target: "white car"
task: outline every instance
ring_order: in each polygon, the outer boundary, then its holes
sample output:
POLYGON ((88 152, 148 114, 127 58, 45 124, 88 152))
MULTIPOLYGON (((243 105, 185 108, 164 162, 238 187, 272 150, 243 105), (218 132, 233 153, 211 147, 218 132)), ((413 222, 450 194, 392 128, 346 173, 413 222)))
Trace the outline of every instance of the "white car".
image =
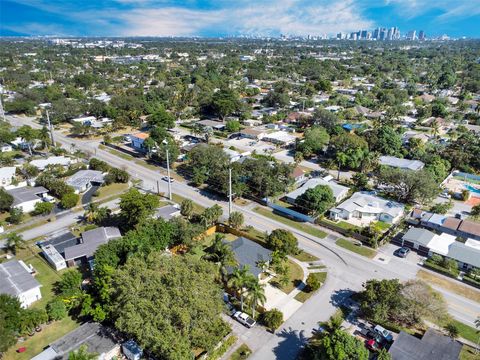
POLYGON ((233 318, 245 326, 249 328, 253 327, 256 323, 257 322, 246 314, 240 311, 238 311, 233 314, 233 318))
MULTIPOLYGON (((162 180, 166 181, 167 183, 168 181, 168 176, 164 176, 163 178, 162 176, 162 180)), ((174 178, 170 177, 170 181, 171 183, 174 182, 174 178)))
POLYGON ((378 333, 380 335, 386 340, 389 342, 391 342, 393 341, 393 337, 391 333, 392 332, 390 332, 381 326, 380 325, 376 325, 374 328, 374 332, 378 333))

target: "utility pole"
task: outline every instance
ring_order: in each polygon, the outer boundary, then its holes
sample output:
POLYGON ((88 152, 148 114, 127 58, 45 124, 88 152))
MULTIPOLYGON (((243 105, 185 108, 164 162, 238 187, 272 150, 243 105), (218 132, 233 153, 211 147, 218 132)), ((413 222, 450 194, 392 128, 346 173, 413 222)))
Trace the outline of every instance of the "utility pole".
POLYGON ((229 218, 230 218, 232 211, 232 170, 230 166, 229 171, 229 218))
POLYGON ((3 107, 3 103, 2 94, 0 94, 0 110, 2 114, 3 121, 6 122, 5 112, 3 107))
POLYGON ((49 116, 49 114, 48 110, 46 110, 46 114, 48 127, 49 130, 52 143, 52 146, 55 147, 55 145, 53 131, 49 116))
POLYGON ((169 151, 167 146, 166 150, 167 162, 167 168, 168 186, 168 194, 170 202, 172 200, 171 183, 170 173, 169 158, 169 151))

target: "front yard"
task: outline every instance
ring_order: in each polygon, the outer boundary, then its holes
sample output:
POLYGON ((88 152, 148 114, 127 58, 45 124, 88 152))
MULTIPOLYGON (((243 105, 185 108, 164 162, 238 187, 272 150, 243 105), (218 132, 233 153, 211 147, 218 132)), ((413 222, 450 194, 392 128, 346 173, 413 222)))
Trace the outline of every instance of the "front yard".
MULTIPOLYGON (((306 287, 296 295, 294 299, 298 301, 303 303, 305 302, 312 296, 317 292, 315 291, 309 291, 308 287, 306 287)), ((319 282, 323 285, 325 283, 327 276, 327 272, 316 272, 310 273, 315 277, 316 277, 319 282)))
POLYGON ((271 281, 270 279, 270 284, 276 287, 288 295, 292 291, 302 282, 304 274, 302 268, 297 264, 289 259, 287 262, 287 264, 289 271, 289 281, 286 285, 281 284, 278 276, 275 276, 271 281))

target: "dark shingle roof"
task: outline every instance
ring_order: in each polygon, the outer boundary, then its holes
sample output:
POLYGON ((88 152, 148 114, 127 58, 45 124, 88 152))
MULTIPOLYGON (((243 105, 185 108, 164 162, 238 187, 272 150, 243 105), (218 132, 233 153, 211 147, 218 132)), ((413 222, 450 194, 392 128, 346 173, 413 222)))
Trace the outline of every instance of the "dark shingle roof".
POLYGON ((101 245, 106 243, 112 239, 121 237, 120 231, 114 227, 101 227, 87 231, 82 234, 82 242, 79 244, 71 247, 65 248, 65 260, 67 261, 85 257, 89 258, 92 257, 97 248, 101 245))
POLYGON ((262 271, 262 269, 256 265, 260 262, 266 261, 267 262, 271 260, 271 253, 273 252, 252 241, 242 237, 240 237, 232 242, 226 242, 231 248, 240 267, 241 266, 248 266, 251 272, 254 276, 258 277, 262 271))
POLYGON ((22 266, 18 260, 13 260, 0 264, 0 294, 8 294, 13 296, 17 296, 27 291, 35 288, 41 286, 37 280, 22 266))
POLYGON ((12 206, 16 206, 25 202, 39 199, 42 196, 40 195, 48 192, 48 190, 42 186, 34 187, 30 187, 24 186, 26 187, 14 188, 16 189, 7 190, 8 193, 13 196, 14 200, 12 206))
POLYGON ((460 343, 430 328, 421 339, 419 339, 402 331, 394 342, 389 350, 392 360, 458 360, 462 346, 460 343))

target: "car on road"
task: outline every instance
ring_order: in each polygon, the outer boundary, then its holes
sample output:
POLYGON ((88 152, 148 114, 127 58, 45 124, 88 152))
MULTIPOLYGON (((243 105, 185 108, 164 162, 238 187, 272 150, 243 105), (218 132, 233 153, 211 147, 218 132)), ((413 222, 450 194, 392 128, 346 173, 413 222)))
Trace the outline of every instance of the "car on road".
POLYGON ((398 249, 397 249, 394 254, 399 257, 402 258, 406 258, 410 251, 410 249, 406 247, 402 247, 398 249))
POLYGON ((233 318, 245 326, 249 328, 253 327, 256 323, 257 322, 246 314, 240 311, 238 311, 233 314, 233 318))
MULTIPOLYGON (((168 176, 164 176, 163 175, 162 180, 168 182, 168 178, 169 180, 168 176)), ((174 178, 170 177, 170 182, 174 182, 174 178)))
POLYGON ((393 341, 393 337, 391 333, 392 332, 390 332, 381 326, 380 325, 376 325, 374 328, 374 331, 383 337, 387 342, 391 342, 393 341))

